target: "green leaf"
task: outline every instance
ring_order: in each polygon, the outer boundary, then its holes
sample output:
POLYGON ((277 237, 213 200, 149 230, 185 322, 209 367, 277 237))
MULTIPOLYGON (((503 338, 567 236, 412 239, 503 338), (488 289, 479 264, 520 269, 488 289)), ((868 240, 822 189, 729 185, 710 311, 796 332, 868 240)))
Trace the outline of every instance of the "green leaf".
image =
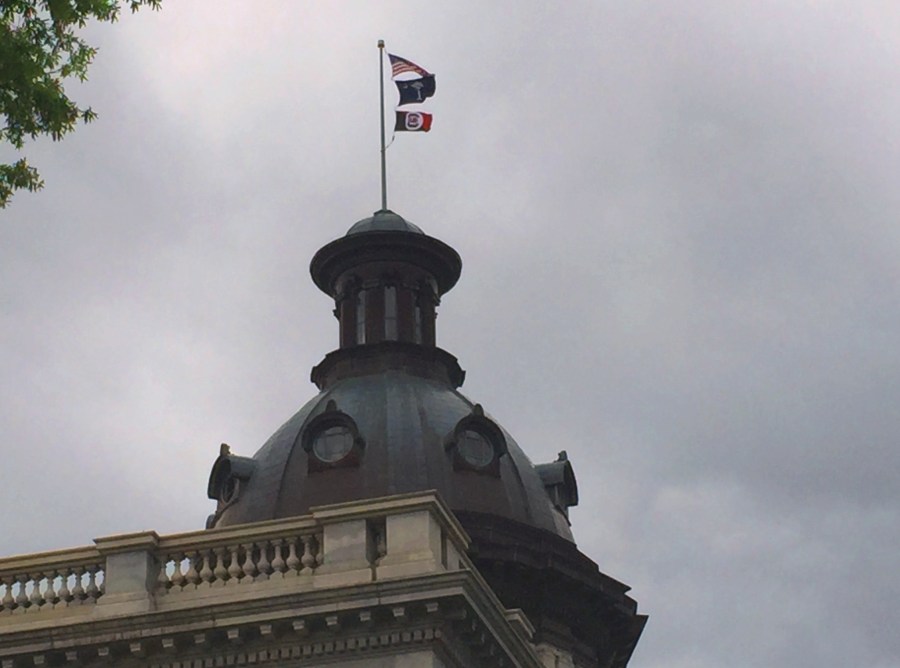
MULTIPOLYGON (((43 135, 59 141, 81 122, 87 123, 98 117, 90 107, 81 108, 66 95, 63 82, 72 77, 85 81, 90 63, 98 52, 78 35, 77 31, 91 21, 111 22, 117 19, 123 0, 0 0, 0 130, 0 142, 11 144, 16 149, 22 149, 27 138, 35 139, 43 135)), ((36 191, 44 186, 38 172, 23 158, 12 164, 0 164, 0 208, 5 208, 16 190, 36 191)), ((133 13, 144 6, 158 10, 162 0, 127 0, 127 5, 133 13)))

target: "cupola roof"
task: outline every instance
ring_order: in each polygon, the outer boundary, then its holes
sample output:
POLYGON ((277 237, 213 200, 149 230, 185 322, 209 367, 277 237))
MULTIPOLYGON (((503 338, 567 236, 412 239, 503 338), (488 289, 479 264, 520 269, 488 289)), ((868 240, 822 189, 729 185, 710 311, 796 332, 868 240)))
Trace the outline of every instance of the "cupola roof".
POLYGON ((347 236, 369 232, 393 231, 408 232, 418 234, 425 234, 419 227, 405 219, 391 210, 383 209, 375 212, 372 216, 363 219, 354 224, 345 235, 347 236))
POLYGON ((324 293, 334 296, 339 289, 338 279, 365 266, 375 267, 384 274, 384 263, 393 263, 395 272, 414 267, 426 271, 436 283, 439 296, 451 290, 461 275, 462 263, 457 252, 447 244, 426 234, 418 227, 392 211, 383 210, 354 224, 345 235, 327 244, 316 253, 310 264, 310 272, 315 283, 324 293))

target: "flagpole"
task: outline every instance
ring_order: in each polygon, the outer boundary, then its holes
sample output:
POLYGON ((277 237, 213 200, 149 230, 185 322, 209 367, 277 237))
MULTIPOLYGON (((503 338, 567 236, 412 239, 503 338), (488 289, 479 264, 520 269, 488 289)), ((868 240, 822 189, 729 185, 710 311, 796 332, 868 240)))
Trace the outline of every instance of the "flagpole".
POLYGON ((378 40, 380 72, 380 128, 381 150, 381 210, 387 210, 387 193, 386 170, 385 124, 384 103, 384 75, 383 71, 384 57, 383 59, 384 44, 384 40, 378 40))

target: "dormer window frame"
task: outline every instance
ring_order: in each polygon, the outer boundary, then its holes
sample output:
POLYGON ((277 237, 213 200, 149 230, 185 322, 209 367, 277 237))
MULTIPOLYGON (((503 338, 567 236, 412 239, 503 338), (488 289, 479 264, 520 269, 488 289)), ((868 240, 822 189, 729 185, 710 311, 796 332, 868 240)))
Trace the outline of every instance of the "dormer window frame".
POLYGON ((311 473, 340 468, 359 467, 365 447, 365 442, 354 420, 347 414, 337 409, 334 401, 329 401, 324 411, 312 419, 304 428, 299 436, 300 444, 307 455, 308 472, 311 473), (337 428, 346 429, 351 440, 349 448, 337 458, 329 458, 321 456, 316 447, 318 439, 327 435, 328 431, 337 428))
POLYGON ((547 495, 554 509, 562 515, 569 523, 569 508, 578 505, 578 489, 573 467, 569 461, 567 453, 563 450, 559 452, 557 460, 546 464, 539 464, 534 467, 541 480, 547 495))
POLYGON ((254 459, 232 454, 229 446, 223 442, 220 447, 220 453, 211 470, 207 488, 207 497, 217 502, 215 513, 207 519, 207 528, 213 527, 223 512, 229 507, 237 502, 245 486, 252 476, 257 465, 254 459))
POLYGON ((481 405, 476 403, 471 414, 462 418, 445 440, 445 451, 451 456, 454 470, 459 471, 465 471, 500 477, 500 465, 501 459, 508 451, 506 439, 502 429, 492 420, 484 415, 481 405), (468 434, 472 434, 481 439, 492 449, 492 456, 489 461, 482 463, 474 460, 472 456, 467 456, 465 442, 468 434))

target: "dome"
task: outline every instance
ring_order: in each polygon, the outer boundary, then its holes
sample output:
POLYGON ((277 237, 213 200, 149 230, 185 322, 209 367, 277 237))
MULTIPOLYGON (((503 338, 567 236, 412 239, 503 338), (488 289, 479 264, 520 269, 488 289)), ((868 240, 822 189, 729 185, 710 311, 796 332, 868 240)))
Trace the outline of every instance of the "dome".
POLYGON ((340 348, 327 354, 310 375, 320 391, 273 435, 252 458, 237 456, 225 447, 213 467, 207 494, 219 502, 209 525, 222 526, 302 515, 315 506, 436 489, 454 511, 523 525, 572 542, 566 511, 577 499, 574 480, 551 480, 531 463, 511 436, 480 407, 458 392, 465 375, 455 357, 435 345, 436 306, 461 276, 461 260, 455 250, 389 210, 383 209, 353 225, 346 235, 323 246, 313 257, 309 269, 316 285, 335 300, 335 313, 340 325, 340 348))
MULTIPOLYGON (((320 391, 275 432, 253 457, 236 456, 224 444, 210 474, 208 495, 218 503, 206 526, 219 527, 306 515, 313 507, 434 490, 444 499, 470 537, 469 557, 506 607, 524 610, 542 640, 588 656, 620 658, 603 665, 624 666, 645 623, 625 585, 605 575, 574 543, 568 520, 568 508, 579 503, 574 471, 564 450, 555 462, 534 466, 509 433, 482 408, 458 391, 466 376, 454 356, 436 346, 437 306, 461 275, 462 261, 455 250, 386 208, 352 226, 347 234, 324 245, 313 256, 309 269, 314 283, 333 300, 340 345, 312 369, 311 379, 320 391)), ((589 657, 578 665, 601 665, 589 657)))
POLYGON ((351 227, 345 235, 348 236, 369 232, 376 232, 393 231, 406 232, 418 234, 425 234, 420 228, 392 211, 384 209, 376 212, 370 217, 360 220, 351 227))
MULTIPOLYGON (((383 344, 379 357, 407 358, 406 364, 374 365, 366 373, 337 378, 282 425, 252 458, 252 473, 244 478, 242 490, 222 510, 215 522, 219 526, 304 515, 314 506, 433 489, 438 491, 454 511, 498 516, 573 540, 564 515, 553 506, 538 472, 513 438, 476 404, 457 391, 440 368, 441 362, 423 360, 405 343, 383 344), (322 459, 311 444, 318 433, 348 424, 348 451, 358 442, 358 454, 346 465, 330 466, 328 454, 322 459), (453 448, 462 424, 462 431, 476 430, 488 444, 471 464, 453 448), (496 468, 488 466, 497 451, 496 468), (403 370, 413 368, 418 360, 424 369, 403 370)), ((238 459, 246 471, 246 459, 226 455, 231 470, 238 459)))

